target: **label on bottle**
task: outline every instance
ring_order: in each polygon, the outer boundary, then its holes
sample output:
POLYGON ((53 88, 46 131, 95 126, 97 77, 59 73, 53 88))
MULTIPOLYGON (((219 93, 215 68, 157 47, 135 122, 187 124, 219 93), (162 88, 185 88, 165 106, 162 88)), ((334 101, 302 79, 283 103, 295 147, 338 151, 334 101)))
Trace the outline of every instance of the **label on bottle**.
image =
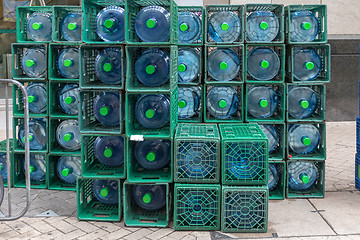
POLYGON ((144 141, 144 136, 142 135, 131 135, 130 138, 131 141, 140 141, 138 142, 143 141, 144 141))

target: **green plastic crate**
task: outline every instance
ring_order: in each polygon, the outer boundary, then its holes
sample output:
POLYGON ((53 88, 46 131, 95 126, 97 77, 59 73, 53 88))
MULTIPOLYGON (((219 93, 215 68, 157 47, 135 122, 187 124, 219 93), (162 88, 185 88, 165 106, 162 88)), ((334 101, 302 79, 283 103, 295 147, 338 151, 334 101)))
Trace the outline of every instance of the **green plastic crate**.
POLYGON ((71 157, 82 157, 79 155, 74 155, 71 153, 62 153, 60 154, 52 154, 48 156, 47 171, 47 173, 48 189, 52 190, 69 191, 76 191, 76 184, 71 184, 63 182, 59 177, 57 171, 56 166, 59 159, 64 156, 71 157))
POLYGON ((49 127, 49 143, 48 141, 49 148, 49 152, 53 154, 57 154, 70 153, 76 155, 80 155, 81 153, 81 149, 75 150, 76 151, 68 150, 66 149, 61 146, 60 145, 57 140, 57 134, 56 134, 58 126, 64 121, 69 120, 78 120, 76 119, 66 119, 50 118, 49 121, 50 122, 49 127))
MULTIPOLYGON (((5 155, 5 159, 7 158, 6 153, 7 155, 7 145, 6 140, 4 140, 0 142, 0 155, 5 155)), ((12 166, 13 164, 13 139, 9 139, 9 143, 10 157, 10 162, 12 166)), ((5 180, 4 182, 4 186, 7 187, 9 182, 10 182, 10 185, 13 186, 13 183, 11 178, 10 181, 5 180)), ((10 168, 11 176, 13 176, 13 167, 11 166, 10 168)))
POLYGON ((328 43, 323 45, 293 45, 287 48, 287 53, 286 78, 289 83, 313 84, 329 83, 331 78, 331 47, 328 43), (321 66, 322 68, 320 73, 318 77, 313 80, 309 81, 300 81, 296 79, 293 75, 294 69, 294 53, 296 49, 311 49, 317 52, 319 55, 321 59, 321 66))
POLYGON ((220 217, 221 195, 221 186, 208 184, 207 185, 185 184, 175 184, 174 193, 174 230, 201 231, 215 231, 220 230, 220 217))
POLYGON ((309 85, 288 84, 287 85, 287 103, 289 103, 289 97, 288 93, 292 87, 300 86, 308 87, 312 89, 316 94, 318 99, 318 106, 315 112, 311 117, 303 119, 299 119, 292 117, 289 113, 289 104, 287 104, 287 114, 286 118, 287 122, 321 122, 325 120, 325 114, 326 108, 325 109, 326 94, 326 88, 324 84, 310 85, 309 85))
MULTIPOLYGON (((48 68, 49 72, 49 79, 52 80, 57 81, 72 82, 77 83, 79 82, 79 78, 75 79, 70 79, 66 78, 60 74, 57 67, 58 63, 58 57, 61 51, 68 48, 75 48, 79 49, 80 44, 72 43, 68 43, 64 42, 66 43, 50 43, 49 46, 48 62, 49 64, 48 68)), ((80 62, 79 64, 79 72, 80 70, 80 62)))
POLYGON ((174 149, 175 153, 174 158, 174 182, 197 183, 220 183, 220 138, 219 131, 216 124, 199 124, 189 123, 191 124, 180 123, 177 128, 174 143, 174 149))
POLYGON ((179 69, 180 64, 184 64, 178 60, 178 64, 176 72, 177 77, 176 81, 177 81, 178 86, 197 86, 202 84, 203 83, 203 79, 204 73, 203 75, 204 63, 204 48, 201 46, 195 46, 197 47, 190 45, 179 45, 179 51, 188 49, 193 50, 199 54, 200 62, 199 69, 199 73, 197 77, 191 82, 180 82, 179 79, 178 73, 179 73, 178 69, 179 69))
MULTIPOLYGON (((26 25, 27 23, 27 18, 32 14, 36 12, 39 12, 48 13, 52 14, 53 10, 53 7, 47 6, 20 6, 22 7, 17 7, 17 19, 16 24, 17 42, 22 43, 31 42, 35 42, 27 36, 27 27, 26 25)), ((47 43, 52 41, 45 41, 41 43, 47 43)))
POLYGON ((158 210, 145 210, 141 208, 133 201, 132 196, 132 190, 134 185, 140 185, 140 183, 136 184, 125 182, 123 189, 124 200, 123 198, 124 206, 124 222, 126 226, 133 227, 167 227, 170 221, 171 207, 171 193, 169 184, 165 183, 151 183, 153 184, 146 183, 141 185, 166 185, 166 205, 162 208, 158 210))
MULTIPOLYGON (((24 164, 25 154, 23 153, 14 153, 13 158, 12 174, 12 178, 13 186, 17 188, 25 188, 26 186, 25 176, 24 169, 24 164)), ((42 182, 40 182, 30 181, 30 187, 36 189, 46 189, 48 185, 48 180, 47 178, 42 182)), ((48 157, 46 153, 30 153, 30 158, 33 154, 38 155, 44 156, 46 160, 46 163, 48 163, 48 157)))
MULTIPOLYGON (((176 126, 178 122, 178 88, 174 88, 176 89, 169 94, 165 94, 170 97, 170 122, 163 127, 159 129, 149 129, 144 127, 136 120, 135 113, 135 106, 138 99, 144 95, 140 94, 126 92, 126 96, 125 114, 126 124, 126 133, 128 136, 137 135, 145 135, 151 137, 155 136, 161 138, 168 138, 173 136, 175 131, 176 126)), ((159 94, 155 90, 152 94, 159 94)))
POLYGON ((244 6, 242 5, 208 5, 206 6, 205 27, 205 38, 206 44, 239 44, 244 42, 244 6), (238 39, 231 43, 229 42, 216 42, 210 37, 208 27, 209 18, 215 13, 219 12, 223 12, 221 11, 227 11, 235 13, 239 18, 241 23, 240 29, 241 27, 241 33, 238 39))
POLYGON ((139 93, 147 92, 151 92, 155 91, 161 93, 167 93, 172 91, 176 88, 178 79, 178 46, 164 46, 160 48, 156 48, 168 53, 170 58, 169 75, 169 80, 166 84, 156 87, 147 86, 140 82, 137 77, 135 71, 135 66, 137 61, 141 56, 144 51, 148 50, 152 45, 142 46, 127 46, 126 49, 127 66, 126 75, 126 88, 127 92, 139 93))
POLYGON ((262 185, 267 184, 268 180, 268 139, 261 129, 257 124, 219 124, 219 128, 221 137, 221 154, 222 184, 227 185, 262 185))
MULTIPOLYGON (((310 124, 315 126, 319 129, 320 135, 320 141, 319 145, 315 151, 309 154, 298 154, 292 151, 289 146, 289 140, 288 138, 287 140, 288 145, 286 154, 288 159, 299 160, 325 160, 326 158, 326 126, 325 122, 321 122, 323 123, 297 123, 295 124, 310 124)), ((286 133, 287 139, 288 137, 289 135, 288 131, 291 126, 296 123, 294 123, 287 123, 286 133)))
MULTIPOLYGON (((244 99, 245 103, 245 108, 244 113, 246 122, 283 122, 285 121, 286 101, 286 91, 284 82, 279 84, 247 84, 246 87, 244 99), (248 97, 249 88, 253 86, 263 86, 270 87, 276 92, 279 97, 279 102, 278 107, 275 113, 271 116, 267 118, 257 118, 251 115, 248 111, 249 107, 248 106, 248 97)), ((266 108, 270 108, 270 104, 271 99, 264 99, 266 100, 270 103, 266 108)), ((270 111, 269 109, 268 112, 270 111)))
POLYGON ((230 186, 222 186, 222 212, 221 219, 222 217, 221 231, 225 233, 233 232, 242 233, 256 233, 267 232, 268 224, 268 190, 267 186, 247 187, 242 187, 238 186, 234 187, 230 186))
MULTIPOLYGON (((24 103, 23 99, 24 99, 23 93, 21 89, 15 85, 13 85, 13 116, 18 117, 24 117, 24 103)), ((44 118, 48 116, 48 106, 46 110, 46 111, 42 113, 34 113, 30 111, 29 112, 29 117, 36 118, 44 118)), ((46 90, 48 93, 49 86, 48 82, 42 81, 38 82, 21 82, 25 88, 31 84, 34 83, 41 83, 46 85, 46 90)), ((49 103, 48 99, 46 103, 49 103)))
POLYGON ((245 42, 248 43, 262 43, 260 44, 269 43, 284 43, 285 38, 284 35, 285 30, 284 29, 284 6, 281 4, 245 4, 245 17, 246 19, 244 20, 245 24, 245 42), (278 19, 279 23, 279 31, 277 36, 270 42, 268 41, 264 42, 250 41, 250 40, 247 35, 247 17, 252 13, 256 11, 270 11, 274 13, 278 19))
MULTIPOLYGON (((294 160, 291 160, 287 161, 287 171, 286 192, 286 196, 288 199, 295 198, 323 198, 325 195, 325 161, 307 161, 314 163, 318 170, 318 178, 314 185, 308 189, 303 191, 296 191, 290 188, 288 183, 289 177, 289 172, 288 174, 289 169, 288 167, 290 162, 295 162, 294 160)), ((306 160, 297 160, 295 161, 300 161, 307 162, 306 160)))
POLYGON ((100 163, 97 159, 94 152, 94 143, 97 137, 110 136, 115 136, 113 135, 91 134, 82 134, 82 146, 81 150, 82 162, 82 173, 84 177, 101 178, 106 178, 111 179, 115 178, 118 179, 122 179, 126 178, 126 173, 127 165, 126 156, 127 148, 126 137, 123 135, 118 135, 123 138, 124 142, 124 164, 114 167, 107 166, 100 163))
MULTIPOLYGON (((269 200, 284 200, 285 198, 285 192, 287 180, 286 179, 286 162, 284 161, 270 161, 269 164, 274 164, 274 165, 277 170, 279 175, 279 179, 275 187, 271 190, 269 190, 269 200)), ((269 171, 270 173, 270 168, 269 171)))
POLYGON ((125 85, 125 68, 126 62, 124 46, 122 45, 82 45, 80 48, 80 85, 82 89, 90 90, 95 89, 107 90, 114 89, 116 90, 123 89, 125 85), (106 84, 99 80, 95 73, 95 62, 96 58, 101 52, 108 48, 116 48, 121 50, 122 54, 122 79, 121 83, 112 85, 106 84))
MULTIPOLYGON (((54 6, 53 9, 53 18, 52 27, 53 31, 52 36, 54 42, 70 42, 65 39, 61 33, 61 24, 65 16, 70 13, 81 13, 82 11, 81 7, 79 6, 54 6)), ((76 42, 81 42, 81 40, 79 41, 75 41, 76 42)), ((73 41, 71 41, 71 42, 75 42, 73 41)), ((81 24, 80 27, 81 29, 81 24)))
POLYGON ((292 44, 308 44, 327 43, 327 6, 326 4, 322 5, 318 4, 319 5, 290 5, 285 7, 285 17, 286 39, 287 43, 292 44), (290 18, 291 13, 297 11, 310 11, 318 18, 319 22, 319 31, 317 37, 311 42, 295 42, 290 39, 290 27, 291 23, 290 18))
POLYGON ((274 161, 280 161, 285 160, 285 156, 286 142, 285 132, 286 132, 285 128, 286 126, 284 122, 262 122, 258 124, 261 128, 262 125, 269 125, 275 128, 279 138, 279 142, 277 147, 270 153, 269 151, 269 160, 274 161))
POLYGON ((119 126, 113 127, 107 127, 103 125, 95 118, 94 111, 93 107, 95 98, 103 91, 101 90, 80 90, 80 101, 79 124, 81 133, 87 133, 110 134, 122 134, 123 128, 123 105, 124 103, 123 98, 123 94, 121 91, 109 90, 110 91, 103 90, 109 92, 118 92, 120 95, 120 112, 119 110, 120 118, 120 122, 119 126))
POLYGON ((171 145, 171 151, 170 160, 167 165, 160 169, 155 170, 151 170, 143 168, 137 161, 135 155, 136 144, 141 141, 134 141, 129 138, 127 140, 128 151, 127 152, 127 181, 131 183, 171 183, 173 180, 173 148, 172 139, 170 138, 165 139, 156 137, 148 137, 144 136, 144 138, 138 140, 148 141, 154 140, 158 140, 169 141, 171 145))
MULTIPOLYGON (((49 96, 49 102, 52 104, 49 104, 49 115, 51 118, 55 118, 64 119, 62 118, 69 119, 78 119, 78 114, 76 115, 70 115, 66 113, 61 109, 59 99, 59 93, 63 87, 67 85, 67 84, 71 84, 71 85, 75 84, 79 85, 76 83, 71 82, 65 83, 67 82, 50 81, 49 96)), ((79 97, 80 95, 76 96, 73 96, 77 99, 74 101, 80 101, 79 97)))
MULTIPOLYGON (((204 43, 204 34, 205 28, 204 30, 205 14, 205 9, 201 6, 178 6, 178 13, 183 12, 191 12, 198 16, 201 22, 201 27, 200 32, 201 30, 200 38, 192 43, 191 44, 187 43, 181 43, 180 40, 178 45, 185 45, 202 46, 204 43)), ((181 24, 182 23, 178 23, 178 34, 180 34, 181 30, 179 24, 181 24)), ((191 31, 191 30, 192 29, 188 30, 191 31)))
MULTIPOLYGON (((12 78, 16 80, 37 81, 45 81, 47 78, 47 71, 46 74, 41 78, 34 78, 28 77, 25 73, 22 68, 22 64, 21 63, 23 54, 29 49, 32 48, 39 48, 44 49, 46 53, 48 48, 46 44, 32 43, 14 43, 11 45, 12 53, 12 78)), ((47 61, 47 57, 45 60, 47 61)), ((45 64, 47 65, 47 62, 45 64)))
MULTIPOLYGON (((110 205, 109 204, 105 204, 97 200, 94 196, 92 190, 92 181, 99 178, 90 178, 78 177, 76 186, 77 196, 77 216, 79 220, 92 221, 120 221, 122 217, 122 185, 120 181, 115 179, 118 183, 119 193, 119 203, 110 205)), ((103 180, 115 180, 113 179, 100 179, 103 180)))
MULTIPOLYGON (((104 8, 110 6, 118 6, 124 8, 125 8, 125 1, 107 0, 84 0, 83 2, 82 0, 83 22, 82 39, 84 43, 91 44, 102 44, 100 43, 109 44, 115 44, 124 43, 124 41, 120 42, 106 42, 104 41, 97 35, 96 30, 96 17, 99 12, 104 8)), ((125 28, 127 20, 125 16, 125 28)))
POLYGON ((244 52, 244 45, 242 44, 233 44, 231 45, 205 45, 204 50, 205 48, 205 62, 204 66, 205 72, 205 84, 220 85, 241 85, 244 81, 245 77, 244 66, 245 53, 244 52), (208 70, 208 66, 209 56, 214 50, 219 49, 223 49, 223 48, 232 50, 236 53, 240 60, 239 71, 235 77, 232 80, 228 81, 223 81, 215 80, 210 74, 208 70))
POLYGON ((223 85, 216 86, 218 85, 205 85, 204 88, 203 108, 204 120, 205 123, 227 123, 225 122, 242 123, 244 120, 244 112, 243 89, 243 84, 234 86, 230 85, 223 84, 223 85), (238 110, 230 117, 226 119, 220 119, 215 117, 208 111, 207 102, 207 97, 209 90, 214 87, 231 87, 235 89, 237 93, 239 101, 239 103, 238 110))
MULTIPOLYGON (((184 123, 201 123, 203 119, 203 101, 204 95, 203 90, 203 86, 195 86, 189 85, 191 86, 179 86, 179 95, 183 94, 183 88, 190 88, 197 92, 199 97, 199 107, 198 109, 192 117, 188 118, 178 118, 178 121, 184 123)), ((179 107, 183 107, 183 102, 181 101, 185 101, 180 97, 178 97, 178 114, 181 108, 179 107)))
MULTIPOLYGON (((246 83, 260 83, 271 84, 282 83, 285 81, 285 77, 286 49, 284 44, 247 44, 246 47, 244 65, 244 71, 245 79, 246 83), (279 59, 280 63, 280 67, 278 72, 272 79, 268 80, 258 80, 249 74, 248 69, 248 63, 249 53, 256 48, 273 50, 277 55, 279 59)), ((260 62, 259 65, 261 64, 260 62)))
POLYGON ((141 45, 141 44, 148 45, 148 44, 161 45, 178 44, 178 7, 174 0, 127 0, 126 9, 125 7, 126 15, 126 21, 125 21, 127 25, 125 33, 126 37, 126 43, 130 44, 134 44, 141 45), (170 14, 170 37, 169 41, 165 42, 143 42, 137 35, 135 31, 135 22, 136 16, 141 9, 148 6, 154 6, 152 5, 164 7, 170 14))

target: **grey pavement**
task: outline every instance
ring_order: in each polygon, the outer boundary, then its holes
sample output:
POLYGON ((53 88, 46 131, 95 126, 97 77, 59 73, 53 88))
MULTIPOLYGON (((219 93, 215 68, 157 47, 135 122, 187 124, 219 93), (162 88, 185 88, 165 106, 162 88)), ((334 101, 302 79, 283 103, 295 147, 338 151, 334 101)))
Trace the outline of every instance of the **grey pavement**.
MULTIPOLYGON (((26 216, 14 222, 0 222, 0 239, 80 239, 125 239, 129 240, 142 239, 152 240, 159 239, 196 239, 200 240, 204 239, 290 239, 323 240, 348 239, 360 239, 360 192, 356 191, 354 183, 355 122, 337 122, 335 123, 327 123, 327 149, 326 172, 326 195, 324 199, 289 199, 281 201, 270 201, 269 208, 269 228, 267 233, 255 234, 227 234, 219 232, 174 231, 172 227, 166 228, 131 228, 124 226, 124 222, 92 222, 78 221, 76 215, 76 192, 41 190, 32 190, 32 197, 33 201, 30 209, 26 216)), ((21 210, 25 203, 24 189, 13 189, 13 197, 12 202, 16 212, 21 210)), ((6 215, 7 198, 0 209, 6 215)))

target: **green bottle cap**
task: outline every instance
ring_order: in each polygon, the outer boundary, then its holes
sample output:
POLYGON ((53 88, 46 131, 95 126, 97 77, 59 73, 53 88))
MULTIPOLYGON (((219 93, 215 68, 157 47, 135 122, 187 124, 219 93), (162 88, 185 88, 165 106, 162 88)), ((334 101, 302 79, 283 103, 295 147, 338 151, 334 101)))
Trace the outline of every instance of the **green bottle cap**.
POLYGON ((152 118, 155 116, 155 111, 152 109, 148 109, 145 114, 147 118, 151 119, 152 118))
POLYGON ((261 67, 265 69, 269 67, 269 62, 265 60, 264 59, 261 63, 261 67))
POLYGON ((225 70, 227 69, 228 65, 226 62, 221 62, 220 65, 220 69, 225 70))
POLYGON ((107 148, 104 152, 104 155, 107 159, 108 158, 112 157, 113 153, 113 150, 111 148, 107 148))
POLYGON ((0 165, 0 171, 4 169, 4 166, 2 165, 0 165))
POLYGON ((148 20, 147 20, 146 24, 148 28, 152 29, 153 28, 156 26, 156 21, 154 19, 150 19, 148 20))
POLYGON ((114 19, 108 18, 110 19, 105 20, 104 25, 107 29, 108 27, 108 29, 113 27, 115 23, 114 19))
POLYGON ((42 28, 42 27, 41 23, 36 22, 34 23, 33 23, 32 27, 34 30, 38 30, 42 28))
POLYGON ((30 165, 29 170, 30 168, 30 173, 34 172, 36 169, 34 166, 30 165))
POLYGON ((30 103, 31 103, 35 101, 36 99, 36 97, 31 95, 31 96, 28 97, 29 104, 30 103))
MULTIPOLYGON (((29 135, 29 141, 32 141, 33 140, 33 136, 31 135, 29 135)), ((23 137, 23 142, 25 142, 25 137, 23 137)))
POLYGON ((309 102, 305 100, 302 100, 300 103, 301 107, 305 109, 307 109, 309 106, 309 102))
POLYGON ((73 61, 69 59, 65 59, 67 60, 64 60, 63 65, 66 67, 70 67, 73 63, 73 61))
POLYGON ((302 141, 304 145, 309 146, 311 143, 311 139, 307 137, 303 137, 302 141))
POLYGON ((103 70, 106 72, 110 72, 112 70, 113 66, 111 63, 105 63, 103 66, 103 70))
POLYGON ((260 99, 260 106, 264 108, 266 108, 268 105, 268 101, 266 99, 262 99, 261 101, 260 99))
POLYGON ((77 28, 77 24, 75 23, 69 23, 68 25, 68 29, 71 30, 75 30, 77 28))
POLYGON ((310 179, 309 176, 305 175, 307 174, 302 174, 301 177, 301 181, 305 184, 309 183, 310 179))
POLYGON ((264 21, 263 20, 260 24, 260 28, 263 30, 266 30, 268 27, 268 23, 264 21))
POLYGON ((100 110, 100 114, 103 116, 107 116, 108 115, 110 111, 110 107, 106 106, 102 107, 100 110))
POLYGON ((302 28, 305 30, 307 30, 311 29, 312 26, 310 22, 303 22, 302 24, 302 28))
POLYGON ((223 100, 218 101, 220 102, 218 103, 220 108, 225 108, 227 106, 227 102, 226 101, 222 99, 223 100))
POLYGON ((178 103, 178 106, 179 108, 183 108, 187 105, 186 101, 182 100, 181 99, 178 103))
POLYGON ((73 139, 73 135, 70 133, 68 133, 63 136, 64 141, 68 142, 72 140, 73 139))
POLYGON ((224 31, 230 30, 229 29, 229 24, 225 22, 221 25, 221 29, 224 31))
POLYGON ((109 193, 109 188, 107 187, 103 187, 105 188, 101 189, 100 194, 102 197, 107 197, 109 193))
POLYGON ((156 69, 154 65, 148 65, 146 68, 146 73, 149 74, 153 74, 154 73, 156 69))
POLYGON ((70 104, 73 103, 74 99, 73 97, 69 96, 70 97, 66 97, 64 101, 66 104, 70 104))
POLYGON ((71 173, 71 169, 70 168, 67 168, 63 169, 61 173, 62 175, 62 176, 66 177, 67 176, 71 173))
POLYGON ((147 154, 146 159, 151 162, 155 160, 156 156, 155 152, 151 151, 147 154))
POLYGON ((147 204, 151 202, 152 198, 152 197, 151 193, 146 193, 143 197, 143 202, 147 204))
POLYGON ((183 72, 186 71, 187 68, 185 64, 181 63, 183 64, 179 64, 178 66, 178 70, 179 72, 183 72))
POLYGON ((29 67, 31 67, 35 65, 35 61, 33 60, 27 60, 26 62, 26 66, 29 67))
POLYGON ((182 23, 180 26, 180 30, 183 32, 187 31, 189 27, 188 27, 187 23, 182 23))
POLYGON ((313 69, 315 65, 313 64, 315 63, 310 62, 306 62, 305 65, 306 69, 311 70, 313 69))

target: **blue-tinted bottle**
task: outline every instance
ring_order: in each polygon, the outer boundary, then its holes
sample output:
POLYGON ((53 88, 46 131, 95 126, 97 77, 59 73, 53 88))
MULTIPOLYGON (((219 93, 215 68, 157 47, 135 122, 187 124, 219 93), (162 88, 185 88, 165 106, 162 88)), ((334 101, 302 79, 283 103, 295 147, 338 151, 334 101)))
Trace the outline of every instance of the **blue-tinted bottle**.
POLYGON ((155 170, 160 169, 164 167, 169 163, 171 156, 171 142, 168 140, 146 140, 141 142, 137 142, 134 151, 136 161, 145 169, 150 170, 155 170))
POLYGON ((71 79, 78 79, 80 75, 79 60, 79 50, 78 48, 70 47, 71 48, 66 48, 60 51, 56 64, 57 68, 59 72, 64 78, 71 79))
MULTIPOLYGON (((46 148, 47 146, 48 139, 47 138, 47 131, 46 120, 38 119, 33 119, 29 121, 29 140, 30 150, 42 150, 46 148)), ((22 124, 19 129, 18 136, 18 138, 22 146, 25 148, 25 131, 24 124, 22 124)))
POLYGON ((288 145, 290 149, 291 150, 296 153, 306 155, 304 154, 309 154, 315 151, 318 147, 320 143, 320 140, 321 136, 319 130, 315 125, 311 124, 293 124, 295 125, 290 125, 288 131, 288 145))
POLYGON ((254 12, 250 14, 247 18, 247 27, 246 31, 247 37, 250 41, 257 42, 269 42, 275 39, 276 37, 279 33, 279 21, 277 17, 273 12, 269 11, 254 11, 254 12))
MULTIPOLYGON (((46 178, 46 159, 45 155, 33 154, 31 154, 30 157, 30 164, 29 168, 30 172, 30 180, 36 182, 44 182, 46 178)), ((23 171, 25 175, 25 158, 23 161, 23 171)))
POLYGON ((271 153, 277 149, 279 145, 279 134, 277 130, 273 125, 267 124, 265 125, 259 125, 260 127, 267 137, 269 141, 269 153, 271 153))
POLYGON ((170 35, 170 13, 164 8, 160 6, 148 6, 140 10, 137 15, 135 21, 135 30, 138 36, 142 41, 147 42, 165 42, 169 41, 170 35))
POLYGON ((179 43, 183 43, 190 44, 195 42, 201 39, 201 33, 202 29, 201 22, 200 18, 195 13, 191 12, 179 12, 178 15, 178 37, 179 43))
POLYGON ((298 161, 296 162, 292 162, 288 164, 288 184, 290 188, 296 191, 301 191, 306 190, 310 188, 315 185, 318 179, 319 175, 318 169, 317 168, 314 163, 310 162, 304 162, 298 161))
POLYGON ((82 21, 82 14, 79 12, 68 12, 64 17, 62 21, 60 26, 61 34, 64 39, 68 41, 81 41, 82 21))
POLYGON ((95 73, 97 78, 102 82, 106 84, 112 85, 119 84, 122 82, 122 78, 123 60, 122 61, 123 54, 121 49, 119 48, 107 48, 103 50, 97 55, 97 56, 95 60, 95 73))
POLYGON ((73 156, 63 156, 57 161, 56 170, 57 174, 61 181, 62 181, 69 184, 76 184, 77 176, 78 178, 81 174, 81 157, 73 156))
POLYGON ((119 126, 120 122, 120 112, 121 108, 120 103, 120 96, 119 92, 102 92, 95 98, 94 102, 93 107, 95 118, 103 125, 107 127, 112 127, 119 126))
POLYGON ((60 89, 58 97, 61 110, 65 113, 71 115, 78 115, 79 109, 80 94, 79 93, 80 89, 78 85, 76 84, 68 84, 66 85, 60 89))
POLYGON ((66 120, 61 122, 57 128, 56 133, 56 138, 59 145, 63 148, 67 150, 73 151, 78 150, 81 148, 81 136, 78 123, 78 120, 66 120))
POLYGON ((27 93, 28 95, 29 107, 29 111, 33 113, 42 113, 46 112, 47 104, 47 88, 46 84, 42 83, 30 83, 26 88, 27 93))
POLYGON ((199 77, 200 71, 200 59, 199 52, 194 49, 190 48, 183 48, 178 51, 178 82, 183 83, 187 83, 192 82, 199 77))
POLYGON ((168 95, 158 94, 145 94, 140 97, 137 101, 135 107, 135 116, 137 120, 143 127, 151 129, 155 129, 160 128, 164 126, 169 123, 170 119, 170 112, 171 108, 170 101, 168 95))
POLYGON ((257 86, 253 85, 248 89, 247 100, 247 110, 249 114, 256 118, 268 118, 274 115, 276 112, 278 108, 280 100, 280 97, 273 88, 266 86, 257 86))
POLYGON ((132 198, 136 205, 145 210, 153 211, 158 210, 159 210, 165 206, 167 198, 166 185, 160 185, 152 184, 154 185, 146 184, 141 184, 137 185, 133 185, 132 188, 132 198))
POLYGON ((102 137, 97 137, 94 143, 94 154, 96 159, 102 164, 111 167, 116 167, 120 166, 124 164, 124 138, 120 136, 100 136, 102 137))
POLYGON ((269 163, 269 170, 268 185, 269 191, 273 190, 277 185, 280 179, 279 172, 275 164, 271 163, 269 163))
POLYGON ((234 79, 238 74, 240 69, 240 59, 236 52, 233 50, 229 48, 217 48, 209 54, 208 59, 207 69, 209 74, 214 80, 221 81, 230 81, 234 79))
POLYGON ((179 119, 189 119, 193 117, 198 111, 200 106, 201 98, 201 89, 198 87, 179 87, 178 92, 178 115, 179 119))
POLYGON ((208 92, 206 99, 206 105, 207 109, 212 116, 218 119, 227 119, 233 116, 238 110, 240 103, 239 97, 237 91, 233 87, 227 86, 217 86, 211 88, 208 92))
POLYGON ((96 179, 92 181, 92 188, 93 194, 96 199, 102 203, 110 205, 114 205, 119 203, 119 190, 118 181, 116 180, 104 180, 96 179))
POLYGON ((124 8, 117 6, 108 6, 100 11, 97 15, 95 21, 95 29, 97 34, 103 41, 108 42, 123 42, 125 39, 125 12, 124 8))
POLYGON ((7 157, 5 153, 0 153, 0 177, 2 177, 3 181, 6 182, 8 178, 7 173, 7 157))
POLYGON ((314 90, 309 87, 305 86, 293 86, 295 87, 291 87, 288 91, 288 113, 291 117, 299 119, 305 119, 311 117, 315 112, 318 108, 319 101, 318 98, 317 94, 314 90))
POLYGON ((290 17, 290 40, 293 42, 310 42, 314 40, 317 36, 319 32, 319 21, 317 17, 310 11, 294 11, 296 12, 291 12, 290 17))
POLYGON ((154 87, 160 86, 168 82, 170 78, 170 57, 168 52, 161 49, 155 48, 150 48, 145 50, 142 54, 137 60, 135 64, 135 73, 138 80, 147 86, 154 87))
POLYGON ((28 37, 34 41, 39 41, 43 42, 52 41, 52 14, 47 12, 34 12, 27 18, 26 27, 28 37))
POLYGON ((322 68, 322 60, 320 56, 315 50, 307 48, 301 48, 297 47, 293 49, 293 75, 295 79, 295 80, 302 81, 310 81, 314 80, 320 75, 322 68))
POLYGON ((229 43, 234 42, 241 37, 241 22, 239 18, 234 12, 226 11, 222 11, 214 13, 210 16, 208 24, 208 32, 211 38, 216 42, 225 42, 229 43))
POLYGON ((31 78, 42 78, 46 76, 47 64, 46 54, 45 49, 41 48, 39 48, 33 47, 35 48, 30 48, 26 50, 21 59, 22 69, 27 76, 31 78))
POLYGON ((263 47, 258 47, 253 49, 248 53, 247 62, 247 70, 250 75, 256 80, 263 81, 267 81, 272 79, 278 74, 280 67, 280 60, 278 55, 272 49, 263 47))

